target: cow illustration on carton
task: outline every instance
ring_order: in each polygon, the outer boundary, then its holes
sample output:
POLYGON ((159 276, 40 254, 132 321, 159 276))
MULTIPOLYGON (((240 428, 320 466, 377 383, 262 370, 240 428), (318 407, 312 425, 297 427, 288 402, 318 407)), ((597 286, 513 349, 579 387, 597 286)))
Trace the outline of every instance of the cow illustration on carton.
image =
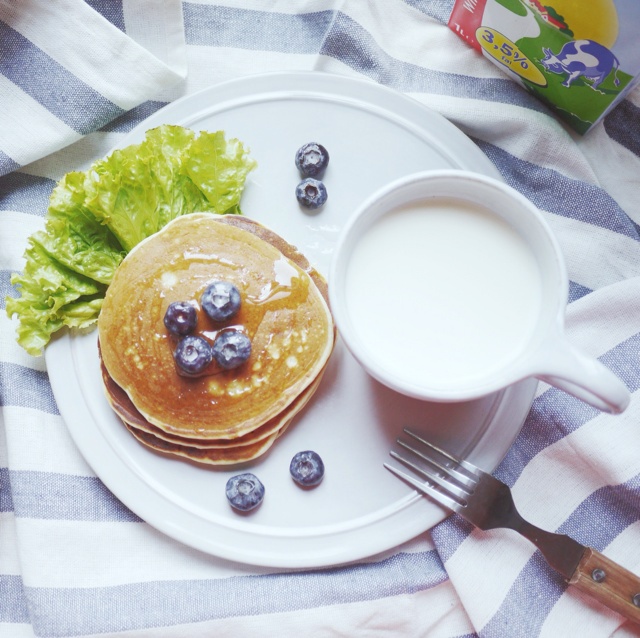
POLYGON ((614 71, 614 83, 616 87, 620 84, 617 74, 619 62, 615 55, 606 47, 595 41, 583 39, 585 40, 573 40, 565 43, 559 53, 555 54, 549 48, 543 47, 544 58, 539 61, 548 71, 558 74, 566 74, 567 76, 562 85, 569 88, 577 78, 582 77, 591 82, 590 87, 596 90, 609 74, 614 71))

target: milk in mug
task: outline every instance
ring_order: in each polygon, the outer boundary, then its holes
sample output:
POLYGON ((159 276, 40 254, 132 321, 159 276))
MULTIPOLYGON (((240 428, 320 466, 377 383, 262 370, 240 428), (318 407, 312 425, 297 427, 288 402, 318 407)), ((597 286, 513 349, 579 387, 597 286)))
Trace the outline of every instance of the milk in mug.
POLYGON ((349 261, 345 277, 347 311, 364 349, 389 373, 422 385, 446 389, 486 376, 516 358, 525 348, 537 324, 542 298, 542 282, 537 261, 525 239, 507 222, 479 205, 449 198, 432 198, 404 205, 382 215, 368 228, 357 242, 349 261))

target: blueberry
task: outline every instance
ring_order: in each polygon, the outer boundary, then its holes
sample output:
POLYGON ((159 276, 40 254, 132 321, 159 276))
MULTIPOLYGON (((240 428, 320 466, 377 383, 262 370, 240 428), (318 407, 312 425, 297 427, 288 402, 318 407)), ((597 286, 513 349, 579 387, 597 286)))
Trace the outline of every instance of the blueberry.
POLYGON ((325 147, 317 143, 312 142, 304 145, 296 151, 295 162, 296 166, 302 175, 306 177, 312 177, 321 176, 327 167, 329 160, 329 155, 325 147))
POLYGON ((232 329, 220 332, 216 338, 213 345, 212 352, 213 357, 220 366, 225 369, 232 369, 240 366, 248 359, 251 353, 251 342, 248 336, 240 330, 232 329))
POLYGON ((292 477, 295 482, 302 486, 307 487, 318 485, 324 477, 324 464, 320 456, 315 451, 303 451, 295 454, 290 463, 290 472, 292 477))
POLYGON ((177 365, 188 374, 197 374, 204 370, 212 361, 212 349, 208 341, 199 336, 193 335, 187 335, 180 340, 174 352, 174 359, 177 365))
POLYGON ((176 335, 187 335, 195 329, 197 321, 197 314, 196 309, 191 303, 183 301, 178 301, 170 304, 167 309, 164 316, 164 325, 170 332, 176 335))
POLYGON ((216 321, 223 321, 232 317, 239 311, 241 303, 240 294, 236 286, 231 283, 224 281, 215 281, 208 285, 201 297, 201 304, 204 310, 210 318, 216 321))
POLYGON ((299 183, 296 189, 296 196, 300 204, 308 208, 316 209, 324 205, 327 199, 327 190, 322 181, 311 178, 307 178, 299 183))
POLYGON ((232 507, 242 511, 248 511, 253 509, 261 503, 264 497, 265 489, 260 480, 253 473, 243 473, 232 477, 227 481, 226 488, 226 495, 232 507))

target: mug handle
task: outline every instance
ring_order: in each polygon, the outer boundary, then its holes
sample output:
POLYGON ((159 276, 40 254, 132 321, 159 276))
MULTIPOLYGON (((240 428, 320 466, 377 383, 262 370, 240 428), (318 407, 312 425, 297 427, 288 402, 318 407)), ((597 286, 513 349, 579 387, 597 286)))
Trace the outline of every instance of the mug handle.
POLYGON ((626 409, 630 401, 630 392, 624 383, 608 368, 599 361, 582 353, 564 338, 558 338, 547 345, 545 361, 539 367, 544 370, 535 374, 537 378, 567 392, 601 411, 613 414, 619 414, 626 409))

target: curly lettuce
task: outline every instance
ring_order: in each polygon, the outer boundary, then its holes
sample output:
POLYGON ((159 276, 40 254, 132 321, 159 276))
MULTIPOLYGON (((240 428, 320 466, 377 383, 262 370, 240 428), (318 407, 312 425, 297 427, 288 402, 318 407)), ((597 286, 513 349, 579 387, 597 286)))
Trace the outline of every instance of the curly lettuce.
POLYGON ((197 133, 181 126, 164 125, 147 131, 144 141, 113 152, 105 158, 97 161, 87 170, 67 173, 52 191, 43 231, 35 232, 27 242, 24 271, 12 275, 11 282, 21 296, 5 298, 8 317, 18 316, 17 341, 31 355, 40 355, 54 332, 64 327, 88 329, 97 321, 106 289, 122 259, 139 242, 155 233, 176 217, 195 212, 232 213, 241 214, 240 201, 248 173, 257 165, 244 145, 236 139, 227 139, 222 131, 197 133))

